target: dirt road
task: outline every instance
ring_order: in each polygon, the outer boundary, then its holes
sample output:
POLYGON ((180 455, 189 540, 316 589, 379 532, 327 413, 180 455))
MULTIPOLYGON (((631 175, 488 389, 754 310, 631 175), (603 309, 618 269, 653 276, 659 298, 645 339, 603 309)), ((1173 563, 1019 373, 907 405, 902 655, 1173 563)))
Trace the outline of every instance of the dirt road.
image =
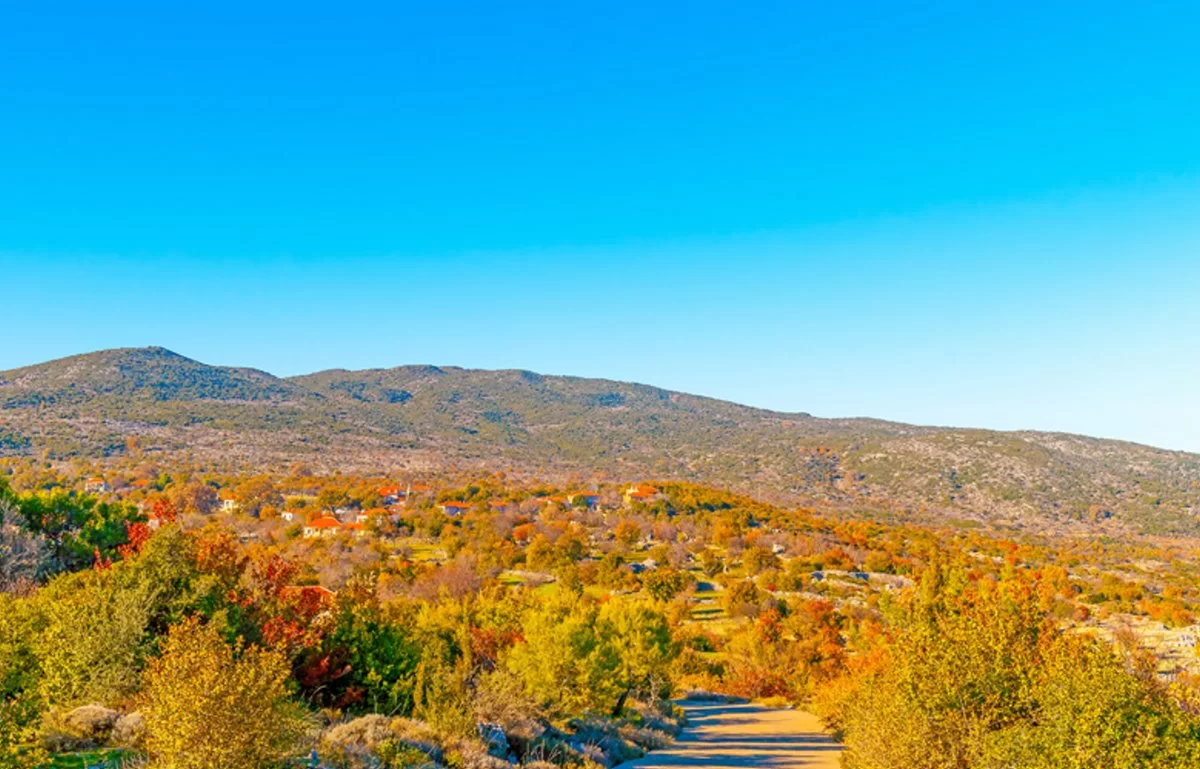
POLYGON ((839 769, 840 746, 822 731, 819 720, 811 714, 794 710, 766 708, 754 705, 699 702, 684 702, 690 724, 672 747, 650 753, 643 758, 622 765, 622 769, 654 769, 685 766, 689 769, 719 769, 739 767, 771 767, 775 769, 839 769))

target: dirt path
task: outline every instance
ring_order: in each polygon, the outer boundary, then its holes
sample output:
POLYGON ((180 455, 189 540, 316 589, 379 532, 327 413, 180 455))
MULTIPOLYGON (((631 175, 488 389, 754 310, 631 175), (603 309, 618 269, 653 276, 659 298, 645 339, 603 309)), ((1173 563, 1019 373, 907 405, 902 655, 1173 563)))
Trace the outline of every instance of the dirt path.
POLYGON ((840 746, 822 731, 820 721, 812 714, 794 710, 766 708, 754 705, 699 702, 684 702, 690 725, 671 747, 651 753, 645 757, 622 765, 622 769, 655 769, 670 767, 687 767, 691 769, 719 769, 739 767, 772 767, 778 769, 839 769, 840 746))

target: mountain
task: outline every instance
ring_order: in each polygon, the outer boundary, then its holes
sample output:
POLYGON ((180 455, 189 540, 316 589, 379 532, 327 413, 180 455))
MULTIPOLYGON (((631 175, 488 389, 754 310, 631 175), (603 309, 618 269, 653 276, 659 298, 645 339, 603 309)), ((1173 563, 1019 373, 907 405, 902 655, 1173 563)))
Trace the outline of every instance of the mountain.
POLYGON ((27 406, 90 404, 108 397, 118 404, 127 399, 143 401, 282 401, 312 397, 307 391, 264 372, 252 369, 208 366, 160 347, 119 349, 73 356, 50 362, 0 373, 0 407, 9 409, 27 406))
POLYGON ((415 473, 452 468, 508 469, 548 477, 675 478, 723 485, 775 501, 829 504, 873 514, 914 515, 1029 527, 1072 525, 1166 533, 1194 533, 1200 508, 1200 456, 1128 443, 1063 434, 922 427, 869 419, 822 419, 803 413, 779 413, 638 384, 531 373, 423 366, 361 371, 334 370, 282 379, 258 370, 209 366, 157 347, 96 352, 0 373, 0 453, 120 458, 136 436, 140 452, 234 467, 281 467, 298 460, 319 467, 386 473, 415 473))

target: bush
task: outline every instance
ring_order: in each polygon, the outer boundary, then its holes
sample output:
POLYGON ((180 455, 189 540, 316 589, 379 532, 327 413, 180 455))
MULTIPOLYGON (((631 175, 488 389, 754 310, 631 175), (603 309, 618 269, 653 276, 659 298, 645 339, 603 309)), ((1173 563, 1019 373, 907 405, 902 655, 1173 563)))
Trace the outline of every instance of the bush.
POLYGON ((305 713, 287 694, 291 667, 281 652, 253 647, 229 647, 214 628, 191 618, 169 630, 161 657, 152 662, 146 674, 144 715, 147 727, 147 749, 164 765, 173 769, 266 769, 298 753, 309 723, 305 713))

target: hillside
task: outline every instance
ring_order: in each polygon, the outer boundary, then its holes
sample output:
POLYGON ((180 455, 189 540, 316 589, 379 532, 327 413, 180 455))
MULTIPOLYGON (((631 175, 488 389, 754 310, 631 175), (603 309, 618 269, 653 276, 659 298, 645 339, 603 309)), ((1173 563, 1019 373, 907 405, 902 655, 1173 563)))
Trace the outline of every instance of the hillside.
POLYGON ((37 455, 52 458, 122 456, 133 439, 144 454, 242 466, 278 466, 298 461, 318 466, 390 473, 468 467, 510 468, 530 474, 604 476, 620 480, 650 477, 704 481, 782 501, 824 503, 865 510, 1038 526, 1072 523, 1155 532, 1193 532, 1200 507, 1200 456, 1115 441, 1060 434, 919 427, 868 419, 822 419, 804 413, 784 414, 637 384, 509 371, 483 371, 427 365, 363 371, 333 370, 284 379, 256 370, 208 366, 160 348, 103 351, 0 373, 0 453, 37 455))

